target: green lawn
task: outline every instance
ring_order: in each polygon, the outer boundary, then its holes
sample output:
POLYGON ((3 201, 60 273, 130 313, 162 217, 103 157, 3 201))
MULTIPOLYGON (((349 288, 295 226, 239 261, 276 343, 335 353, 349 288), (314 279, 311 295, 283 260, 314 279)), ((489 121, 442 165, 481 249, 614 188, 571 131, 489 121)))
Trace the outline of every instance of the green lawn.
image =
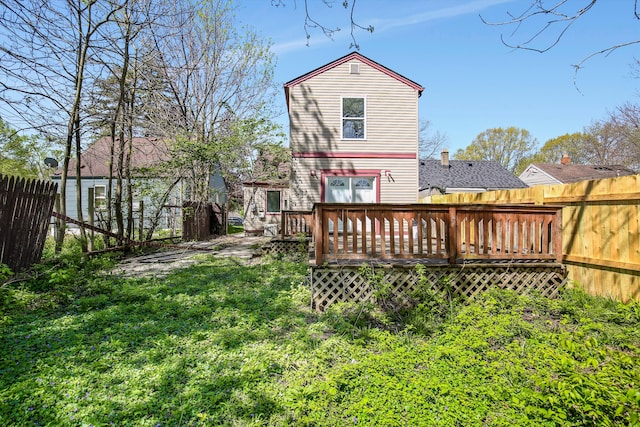
POLYGON ((640 425, 640 304, 626 305, 569 291, 557 301, 496 291, 471 304, 449 304, 446 297, 435 295, 411 312, 381 313, 368 306, 341 303, 322 315, 310 310, 305 263, 273 259, 259 265, 243 266, 233 260, 206 258, 199 265, 177 271, 165 278, 128 280, 90 273, 103 260, 80 265, 68 263, 28 283, 3 285, 0 301, 0 425, 139 426, 352 426, 603 426, 640 425))

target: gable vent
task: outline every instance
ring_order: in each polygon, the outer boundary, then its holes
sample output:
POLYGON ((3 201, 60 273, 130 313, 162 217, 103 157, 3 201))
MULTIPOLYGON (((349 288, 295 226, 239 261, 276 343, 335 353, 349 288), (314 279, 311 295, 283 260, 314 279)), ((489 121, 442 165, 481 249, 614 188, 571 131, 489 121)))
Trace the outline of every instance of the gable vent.
POLYGON ((350 74, 359 74, 359 64, 355 63, 351 63, 353 64, 350 64, 350 74))

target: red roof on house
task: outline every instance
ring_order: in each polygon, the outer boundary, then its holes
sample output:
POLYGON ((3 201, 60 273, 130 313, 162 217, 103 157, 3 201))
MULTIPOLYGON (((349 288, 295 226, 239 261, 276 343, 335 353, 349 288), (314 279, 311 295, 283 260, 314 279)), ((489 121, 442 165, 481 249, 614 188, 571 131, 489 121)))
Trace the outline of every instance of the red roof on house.
POLYGON ((357 52, 352 52, 340 58, 313 70, 285 83, 284 86, 285 94, 288 105, 289 93, 289 89, 313 77, 347 62, 356 59, 389 76, 401 82, 418 91, 420 96, 425 89, 419 84, 384 66, 357 52))
MULTIPOLYGON (((81 177, 109 177, 109 172, 108 162, 110 158, 111 144, 111 137, 103 137, 91 144, 81 155, 81 177)), ((166 145, 160 138, 137 137, 132 140, 131 168, 134 169, 148 167, 166 160, 169 158, 169 151, 166 145)), ((76 164, 77 158, 70 159, 68 170, 68 177, 76 177, 76 164)), ((62 173, 61 168, 55 172, 54 176, 58 176, 62 173)), ((120 141, 116 138, 116 144, 120 141)))

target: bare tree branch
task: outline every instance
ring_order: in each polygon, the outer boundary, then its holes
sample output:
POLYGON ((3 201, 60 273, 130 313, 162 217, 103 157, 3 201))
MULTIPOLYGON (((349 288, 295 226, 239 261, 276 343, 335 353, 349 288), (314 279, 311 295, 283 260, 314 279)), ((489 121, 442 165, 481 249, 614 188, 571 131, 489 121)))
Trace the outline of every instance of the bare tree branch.
MULTIPOLYGON (((351 44, 350 47, 359 50, 360 47, 357 41, 356 34, 357 30, 363 30, 372 33, 375 28, 371 25, 365 26, 358 23, 355 17, 356 5, 357 0, 347 1, 349 0, 314 0, 323 3, 326 7, 331 9, 337 3, 341 1, 341 5, 344 9, 349 11, 351 44)), ((329 26, 321 22, 315 18, 313 13, 310 9, 311 0, 303 0, 305 14, 304 25, 304 29, 307 41, 306 44, 309 45, 312 30, 319 30, 327 37, 333 40, 333 36, 342 29, 336 26, 329 26)), ((283 7, 287 4, 286 0, 271 0, 271 5, 277 7, 283 7)), ((297 5, 296 0, 292 0, 295 9, 297 5)))
MULTIPOLYGON (((594 9, 598 0, 582 0, 580 6, 575 6, 574 2, 567 0, 557 0, 553 2, 546 0, 534 0, 520 13, 507 12, 509 19, 502 21, 490 21, 481 15, 480 18, 484 24, 494 26, 514 26, 513 31, 507 36, 501 34, 501 42, 509 48, 533 51, 540 53, 546 52, 557 46, 576 22, 586 14, 594 9), (523 36, 521 42, 517 42, 517 38, 523 36)), ((640 39, 635 40, 623 41, 614 45, 593 52, 582 59, 577 63, 573 65, 577 74, 584 64, 595 56, 602 55, 606 56, 621 48, 640 43, 640 39)), ((638 0, 635 0, 633 14, 636 19, 640 19, 640 13, 638 9, 638 0)), ((574 75, 574 86, 576 80, 574 75)))

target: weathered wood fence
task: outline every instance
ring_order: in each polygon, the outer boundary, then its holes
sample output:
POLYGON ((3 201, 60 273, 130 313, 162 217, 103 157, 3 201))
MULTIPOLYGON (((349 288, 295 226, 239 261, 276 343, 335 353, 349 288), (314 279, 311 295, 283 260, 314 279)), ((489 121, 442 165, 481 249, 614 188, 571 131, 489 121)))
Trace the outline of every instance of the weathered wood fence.
POLYGON ((183 217, 182 226, 182 239, 185 241, 201 241, 208 240, 214 236, 226 235, 227 229, 227 213, 225 208, 217 204, 185 201, 182 206, 183 217))
POLYGON ((57 184, 51 182, 38 180, 27 180, 23 178, 4 176, 0 175, 0 262, 9 266, 13 272, 18 272, 39 261, 42 255, 50 219, 57 191, 57 184))
POLYGON ((624 301, 631 300, 640 301, 640 174, 608 179, 578 182, 573 184, 536 186, 528 189, 495 191, 476 194, 455 194, 429 197, 431 203, 475 204, 488 204, 527 203, 544 206, 548 204, 563 205, 562 242, 562 261, 567 267, 569 280, 590 293, 624 301))

